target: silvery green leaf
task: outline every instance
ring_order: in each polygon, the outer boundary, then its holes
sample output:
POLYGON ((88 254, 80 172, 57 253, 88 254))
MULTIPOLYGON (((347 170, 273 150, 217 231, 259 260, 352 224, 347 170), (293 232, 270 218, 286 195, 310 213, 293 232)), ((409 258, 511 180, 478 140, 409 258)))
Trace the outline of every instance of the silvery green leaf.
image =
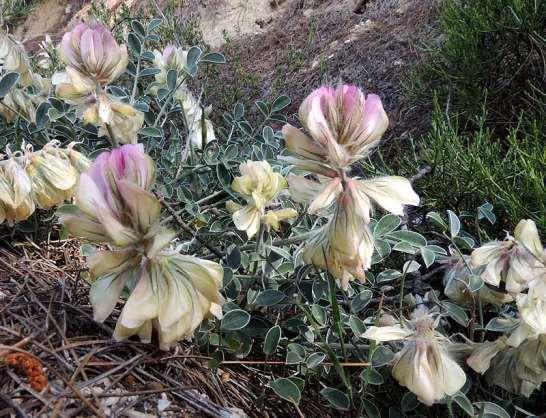
POLYGON ((493 205, 489 203, 485 203, 478 208, 478 219, 487 219, 493 225, 496 221, 496 216, 493 212, 493 205))
POLYGON ((403 274, 399 271, 391 269, 387 269, 378 274, 376 278, 376 283, 379 284, 389 282, 394 280, 399 277, 403 274))
POLYGON ((461 225, 460 221, 458 217, 455 213, 450 210, 447 210, 449 221, 449 226, 451 237, 454 238, 459 235, 461 225))
POLYGON ((142 77, 155 75, 161 72, 161 70, 157 68, 144 68, 146 69, 142 69, 139 73, 139 77, 140 75, 142 77))
POLYGON ((366 327, 363 321, 359 318, 357 316, 351 315, 349 318, 349 325, 353 333, 356 337, 360 337, 366 330, 366 327))
POLYGON ((372 292, 369 290, 363 290, 363 291, 356 295, 351 302, 351 310, 355 313, 357 313, 363 310, 367 305, 370 301, 372 297, 372 292))
POLYGON ((436 212, 431 212, 427 213, 426 218, 430 219, 432 221, 443 230, 445 230, 449 227, 447 225, 440 214, 436 212))
POLYGON ((512 331, 519 325, 519 320, 510 318, 503 318, 497 317, 491 319, 488 323, 485 328, 490 331, 507 333, 512 331))
POLYGON ((146 35, 146 31, 143 25, 137 20, 133 20, 131 23, 131 27, 140 37, 144 38, 146 35))
POLYGON ((243 104, 239 102, 235 104, 233 111, 233 119, 236 120, 240 120, 244 115, 244 111, 245 109, 243 104))
POLYGON ((469 319, 467 314, 464 309, 454 303, 447 301, 442 301, 441 304, 451 318, 461 325, 467 327, 469 319))
POLYGON ((484 285, 484 281, 483 280, 480 276, 476 275, 470 275, 468 278, 468 287, 471 292, 476 292, 480 290, 484 285))
POLYGON ((139 134, 145 136, 159 138, 163 137, 163 131, 161 128, 155 127, 144 127, 138 131, 139 134))
POLYGON ((2 98, 15 86, 18 81, 20 76, 17 72, 7 72, 0 80, 0 98, 2 98))
POLYGON ((308 358, 306 362, 308 368, 315 368, 317 367, 325 360, 326 356, 324 353, 320 352, 315 352, 317 353, 312 353, 308 358))
POLYGON ((416 395, 411 392, 406 392, 402 398, 401 403, 401 407, 404 412, 408 412, 413 410, 418 407, 420 403, 418 402, 416 395))
POLYGON ((407 243, 413 246, 418 247, 426 246, 427 242, 426 238, 420 234, 416 232, 407 230, 400 230, 398 231, 394 231, 388 234, 387 237, 388 238, 407 243))
POLYGON ((128 36, 127 41, 129 45, 134 52, 138 54, 141 52, 142 48, 141 42, 137 35, 135 33, 131 32, 128 36))
POLYGON ((222 64, 226 63, 226 60, 224 55, 220 53, 216 52, 211 52, 213 53, 208 53, 203 55, 200 60, 200 62, 216 64, 222 64))
POLYGON ((380 385, 384 383, 384 379, 382 375, 382 374, 372 367, 367 367, 361 374, 360 376, 366 384, 375 385, 380 385))
POLYGON ((454 402, 469 416, 474 418, 475 414, 474 408, 470 400, 467 398, 465 394, 459 391, 454 395, 453 396, 448 398, 448 402, 454 402))
POLYGON ((317 304, 313 304, 311 308, 311 314, 312 312, 314 318, 320 325, 324 325, 326 323, 327 317, 327 313, 326 309, 321 306, 317 304))
POLYGON ((223 318, 221 322, 221 329, 225 330, 230 331, 238 330, 244 328, 249 323, 250 319, 250 314, 247 312, 240 309, 235 309, 226 313, 223 318))
POLYGON ((274 113, 279 112, 285 108, 290 105, 291 101, 289 97, 284 95, 281 95, 273 102, 272 107, 272 112, 274 113))
POLYGON ((400 218, 398 216, 391 214, 387 214, 380 219, 376 224, 373 230, 374 237, 380 237, 384 235, 392 232, 397 229, 401 222, 400 218))
POLYGON ((279 342, 281 338, 281 328, 278 324, 269 329, 265 337, 264 344, 264 349, 263 347, 264 354, 269 355, 273 354, 276 350, 278 346, 279 342))
POLYGON ((272 306, 278 304, 286 298, 285 294, 277 290, 271 289, 267 289, 260 293, 256 299, 255 304, 259 306, 272 306))
POLYGON ((510 418, 510 414, 503 408, 496 404, 491 402, 475 402, 474 405, 478 411, 478 418, 510 418))
POLYGON ((404 263, 403 270, 401 270, 407 274, 412 273, 418 270, 421 266, 419 263, 414 260, 409 260, 404 263))
POLYGON ((422 247, 421 250, 421 255, 426 267, 428 268, 429 267, 434 263, 435 259, 436 256, 434 252, 427 248, 428 246, 426 247, 422 247))
POLYGON ((285 378, 278 378, 268 384, 278 396, 293 403, 298 404, 301 398, 301 392, 298 386, 293 382, 289 379, 285 378))
POLYGON ((333 407, 338 410, 348 410, 350 406, 350 400, 348 396, 343 392, 334 388, 328 387, 321 390, 320 393, 330 404, 333 407))

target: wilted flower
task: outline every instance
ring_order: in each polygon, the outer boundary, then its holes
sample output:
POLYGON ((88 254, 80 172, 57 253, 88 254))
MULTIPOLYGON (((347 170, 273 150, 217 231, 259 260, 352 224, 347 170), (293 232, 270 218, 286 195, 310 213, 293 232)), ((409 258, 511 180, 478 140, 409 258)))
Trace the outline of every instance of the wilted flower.
POLYGON ((507 292, 518 293, 526 289, 529 283, 539 272, 544 266, 541 262, 543 255, 543 249, 535 223, 531 220, 521 220, 515 228, 514 237, 509 236, 503 241, 494 241, 474 250, 471 256, 471 262, 474 267, 486 266, 481 276, 485 282, 498 287, 501 281, 505 281, 507 292))
POLYGON ((60 59, 68 66, 67 71, 73 76, 72 69, 80 75, 76 78, 71 78, 73 82, 80 81, 86 78, 88 79, 85 83, 104 85, 110 83, 116 79, 124 72, 128 62, 128 57, 126 45, 118 45, 110 31, 100 24, 96 23, 91 24, 81 23, 74 27, 72 31, 65 33, 62 39, 60 47, 60 59))
POLYGON ((494 290, 484 284, 479 290, 473 292, 469 286, 471 277, 474 276, 479 276, 479 271, 473 270, 469 272, 470 257, 464 255, 462 259, 459 255, 453 255, 451 258, 443 262, 446 268, 443 280, 445 288, 444 293, 446 296, 460 304, 467 305, 473 304, 475 298, 479 298, 482 302, 498 306, 512 301, 513 297, 509 294, 494 290))
POLYGON ((153 194, 149 191, 155 179, 155 163, 145 154, 141 144, 128 144, 108 152, 103 152, 95 161, 87 172, 81 174, 75 197, 77 208, 73 208, 73 213, 60 213, 61 221, 72 235, 99 242, 109 242, 116 246, 122 247, 141 241, 152 229, 160 214, 160 204, 153 194))
POLYGON ((35 203, 41 208, 48 209, 59 204, 72 197, 74 188, 77 183, 79 175, 78 171, 74 168, 66 154, 62 150, 58 149, 56 143, 49 143, 39 152, 27 152, 26 157, 29 163, 26 168, 26 171, 31 180, 32 186, 32 197, 35 203))
POLYGON ((467 360, 467 364, 476 371, 484 375, 488 383, 497 385, 510 392, 528 397, 546 381, 546 335, 542 335, 537 338, 523 342, 516 347, 511 347, 505 336, 491 342, 478 343, 472 354, 467 360))
POLYGON ((12 156, 0 166, 0 223, 6 220, 11 224, 28 218, 35 210, 35 206, 31 196, 31 181, 24 169, 12 156))
POLYGON ((355 278, 361 281, 365 280, 365 272, 371 265, 371 259, 374 247, 373 237, 368 225, 362 217, 356 215, 355 201, 350 194, 345 192, 338 196, 334 214, 326 225, 315 231, 303 249, 303 258, 304 262, 329 271, 335 279, 339 280, 342 288, 347 289, 349 281, 355 278))
MULTIPOLYGON (((225 301, 219 291, 222 284, 223 268, 217 263, 172 252, 161 255, 149 261, 149 267, 145 263, 138 271, 136 285, 126 303, 118 320, 114 334, 114 339, 123 340, 133 335, 138 335, 143 342, 151 342, 152 327, 158 331, 160 348, 166 351, 181 338, 190 338, 195 330, 204 319, 212 315, 222 318, 221 304, 225 301)), ((98 302, 109 291, 100 283, 101 292, 93 291, 98 302)), ((112 309, 121 291, 116 290, 117 295, 108 295, 112 309)), ((116 289, 122 289, 124 285, 116 284, 116 289)))
POLYGON ((44 36, 44 40, 39 43, 40 51, 37 55, 37 64, 40 68, 47 69, 51 68, 52 64, 51 54, 54 53, 55 48, 51 37, 48 33, 44 36))
POLYGON ((383 341, 404 340, 404 345, 401 351, 396 354, 392 371, 392 375, 401 385, 406 387, 417 396, 419 400, 427 405, 431 405, 449 395, 453 395, 462 388, 466 380, 466 375, 460 366, 450 357, 447 347, 449 341, 435 330, 437 324, 425 308, 420 307, 414 312, 411 320, 407 326, 394 325, 394 326, 379 327, 371 326, 362 336, 375 341, 383 341))
POLYGON ((32 84, 33 78, 33 74, 31 70, 28 58, 23 46, 10 35, 0 31, 0 69, 6 72, 18 72, 20 77, 18 81, 19 86, 26 87, 32 84))
POLYGON ((546 274, 544 274, 529 283, 529 289, 527 294, 517 294, 516 301, 521 318, 521 319, 526 326, 531 329, 534 334, 546 334, 546 274))
POLYGON ((311 136, 310 138, 298 129, 288 124, 283 129, 287 148, 290 152, 307 161, 290 161, 295 165, 308 170, 322 173, 321 165, 329 166, 336 170, 346 169, 351 164, 365 156, 376 145, 388 126, 388 119, 378 96, 371 94, 366 97, 358 87, 347 85, 341 85, 337 88, 329 87, 322 87, 312 92, 302 103, 299 110, 300 120, 311 136))
POLYGON ((31 122, 36 122, 36 106, 31 97, 31 96, 21 89, 14 88, 2 98, 2 103, 0 103, 0 115, 8 122, 14 121, 19 115, 31 122))
POLYGON ((236 177, 232 183, 232 189, 243 196, 247 201, 247 205, 243 206, 228 201, 227 209, 233 212, 233 220, 237 229, 246 231, 249 238, 256 234, 262 222, 276 229, 279 221, 296 216, 297 212, 291 209, 287 209, 278 211, 271 211, 266 214, 265 208, 287 185, 286 181, 282 175, 275 173, 267 161, 250 161, 240 164, 240 171, 242 176, 236 177))

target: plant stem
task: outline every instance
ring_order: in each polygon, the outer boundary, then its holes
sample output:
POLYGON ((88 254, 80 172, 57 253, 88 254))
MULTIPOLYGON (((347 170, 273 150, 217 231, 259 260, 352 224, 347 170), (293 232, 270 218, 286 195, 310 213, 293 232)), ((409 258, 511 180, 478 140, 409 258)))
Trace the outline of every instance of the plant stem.
MULTIPOLYGON (((262 249, 264 228, 262 223, 260 223, 255 245, 255 253, 259 255, 262 249)), ((258 259, 254 261, 254 262, 251 275, 253 276, 256 275, 257 270, 258 266, 260 260, 258 259)))
POLYGON ((119 144, 114 134, 110 125, 111 124, 105 123, 106 128, 108 132, 110 141, 113 148, 115 148, 119 147, 119 144))
POLYGON ((347 360, 347 357, 344 342, 344 336, 343 329, 341 323, 341 319, 339 306, 336 295, 336 286, 334 278, 327 272, 328 279, 330 298, 333 314, 334 319, 339 337, 341 349, 344 360, 347 360))

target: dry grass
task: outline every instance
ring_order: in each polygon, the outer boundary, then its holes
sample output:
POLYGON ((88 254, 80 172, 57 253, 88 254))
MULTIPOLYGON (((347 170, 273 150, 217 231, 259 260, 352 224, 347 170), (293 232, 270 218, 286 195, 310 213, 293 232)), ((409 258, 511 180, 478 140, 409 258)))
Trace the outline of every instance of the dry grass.
MULTIPOLYGON (((257 362, 249 364, 236 360, 229 361, 214 370, 206 366, 211 358, 198 352, 193 344, 180 343, 171 353, 159 351, 154 344, 144 344, 134 341, 120 343, 110 339, 119 310, 103 324, 94 323, 88 297, 89 285, 83 278, 85 274, 84 260, 80 253, 80 243, 75 240, 65 240, 41 246, 26 241, 15 250, 0 249, 0 394, 0 415, 10 413, 20 417, 123 416, 137 417, 158 416, 158 400, 168 404, 160 416, 208 416, 212 417, 265 416, 293 416, 295 411, 292 405, 280 399, 266 386, 273 374, 286 375, 285 366, 271 366, 257 362), (43 367, 47 382, 46 388, 38 393, 28 380, 24 370, 9 366, 5 356, 10 353, 20 353, 33 362, 38 361, 43 367)), ((303 400, 301 405, 311 417, 321 414, 319 403, 308 398, 303 400)))

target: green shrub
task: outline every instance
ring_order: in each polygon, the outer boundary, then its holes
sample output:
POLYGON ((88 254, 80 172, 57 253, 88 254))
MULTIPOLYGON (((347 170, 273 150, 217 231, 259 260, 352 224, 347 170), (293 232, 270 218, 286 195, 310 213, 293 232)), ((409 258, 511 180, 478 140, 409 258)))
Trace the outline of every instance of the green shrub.
POLYGON ((546 19, 546 3, 532 0, 465 0, 461 1, 445 0, 440 8, 440 45, 429 47, 427 60, 414 76, 411 91, 419 97, 430 100, 436 92, 442 101, 450 100, 451 110, 462 114, 469 122, 480 112, 482 104, 487 103, 489 125, 502 128, 516 121, 521 111, 539 113, 543 110, 535 101, 545 94, 538 89, 544 82, 545 62, 543 52, 545 47, 544 26, 546 19))
POLYGON ((431 131, 422 139, 420 157, 433 167, 433 172, 422 180, 422 194, 428 205, 440 207, 447 205, 458 210, 471 210, 487 200, 496 206, 506 219, 499 226, 515 223, 522 218, 533 218, 542 230, 546 232, 546 187, 544 183, 544 174, 546 170, 546 156, 544 142, 543 124, 530 120, 521 118, 518 124, 510 130, 506 138, 506 144, 494 136, 493 131, 485 126, 485 116, 476 120, 477 130, 470 134, 461 133, 456 118, 446 119, 444 114, 437 106, 433 119, 431 131))

